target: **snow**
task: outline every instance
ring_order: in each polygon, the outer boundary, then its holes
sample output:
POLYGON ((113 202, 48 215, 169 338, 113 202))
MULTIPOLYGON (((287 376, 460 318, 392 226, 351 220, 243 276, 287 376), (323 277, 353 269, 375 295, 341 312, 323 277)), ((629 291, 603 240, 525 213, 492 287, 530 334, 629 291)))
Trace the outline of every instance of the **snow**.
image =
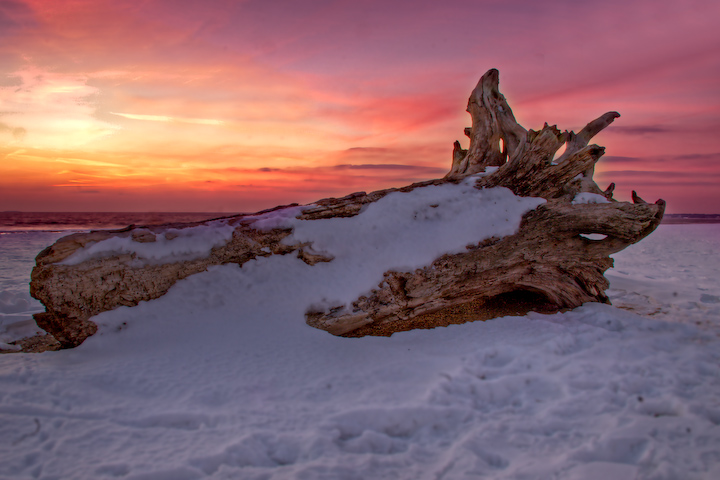
POLYGON ((720 241, 720 224, 692 225, 661 225, 658 230, 637 244, 614 255, 616 267, 607 271, 605 275, 610 282, 610 288, 607 292, 613 304, 659 320, 678 322, 700 326, 720 335, 720 267, 718 254, 720 241), (649 258, 654 259, 651 269, 646 265, 649 258))
POLYGON ((306 209, 310 208, 314 205, 309 205, 305 206, 298 206, 285 208, 247 217, 255 230, 265 231, 277 228, 289 227, 292 225, 292 221, 306 209))
MULTIPOLYGON (((185 228, 173 228, 156 235, 156 240, 151 242, 137 242, 130 236, 125 237, 115 236, 108 239, 92 243, 76 251, 63 261, 58 263, 65 265, 76 265, 90 259, 101 258, 122 254, 134 254, 135 265, 160 264, 183 260, 192 260, 208 256, 213 248, 226 244, 232 237, 234 227, 228 224, 226 220, 219 220, 203 225, 185 228)), ((153 234, 148 229, 139 229, 134 232, 153 234)))
POLYGON ((337 218, 315 221, 291 220, 285 225, 294 227, 293 233, 282 241, 287 244, 311 243, 313 251, 333 257, 333 262, 316 265, 314 271, 321 271, 325 277, 318 281, 313 301, 314 309, 325 303, 329 306, 345 305, 374 288, 383 280, 383 272, 393 270, 401 272, 414 270, 431 263, 445 253, 462 253, 467 245, 475 244, 493 236, 501 237, 515 233, 519 227, 522 215, 546 201, 540 198, 518 197, 505 187, 479 190, 472 187, 476 178, 470 177, 458 185, 450 184, 418 188, 410 192, 392 192, 376 202, 366 205, 361 214, 354 217, 337 218))
POLYGON ((576 194, 571 203, 574 204, 580 204, 603 203, 611 203, 605 196, 588 192, 581 192, 576 194))
MULTIPOLYGON (((592 303, 555 316, 535 314, 395 334, 391 337, 338 338, 303 324, 306 305, 323 298, 344 299, 343 289, 365 289, 374 273, 359 283, 349 277, 371 268, 355 260, 346 242, 369 249, 367 219, 384 217, 369 207, 355 221, 343 223, 337 238, 328 237, 320 221, 315 232, 292 218, 296 239, 310 239, 316 248, 337 256, 332 262, 310 266, 291 255, 262 258, 242 265, 221 265, 178 282, 166 296, 131 308, 125 307, 95 316, 100 332, 72 351, 0 355, 0 478, 25 479, 391 479, 720 479, 720 295, 718 288, 720 225, 662 226, 648 238, 616 255, 616 267, 608 272, 611 300, 622 308, 592 303), (344 264, 344 276, 330 267, 335 262, 344 264)), ((455 233, 476 227, 462 224, 446 228, 461 208, 431 189, 415 210, 404 211, 391 196, 382 211, 404 230, 422 223, 455 249, 464 246, 455 233)), ((483 219, 504 226, 516 204, 501 192, 483 191, 479 197, 461 199, 506 210, 467 215, 467 224, 483 219)), ((423 254, 399 252, 387 262, 411 269, 423 254)))

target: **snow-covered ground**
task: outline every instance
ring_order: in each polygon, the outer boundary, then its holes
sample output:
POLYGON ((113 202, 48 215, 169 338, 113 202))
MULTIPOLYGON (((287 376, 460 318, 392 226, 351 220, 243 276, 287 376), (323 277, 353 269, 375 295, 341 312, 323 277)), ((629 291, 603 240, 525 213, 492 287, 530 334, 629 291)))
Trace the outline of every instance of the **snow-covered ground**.
POLYGON ((267 258, 245 264, 220 266, 177 283, 165 297, 130 308, 125 307, 94 317, 101 331, 73 351, 0 355, 0 478, 5 479, 366 479, 720 479, 720 225, 664 225, 640 243, 616 255, 616 267, 608 272, 611 299, 620 308, 592 303, 563 314, 514 317, 397 334, 390 337, 338 338, 304 325, 304 309, 317 294, 323 265, 309 266, 292 256, 267 258))

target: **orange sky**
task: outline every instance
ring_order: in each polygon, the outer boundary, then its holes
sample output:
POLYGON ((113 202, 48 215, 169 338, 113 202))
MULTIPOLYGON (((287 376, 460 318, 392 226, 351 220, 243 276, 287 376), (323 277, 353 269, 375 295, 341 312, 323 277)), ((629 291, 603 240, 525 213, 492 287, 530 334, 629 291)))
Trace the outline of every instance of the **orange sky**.
POLYGON ((320 198, 389 187, 442 176, 449 170, 453 140, 468 143, 461 131, 470 123, 465 108, 468 96, 480 76, 490 67, 501 70, 501 87, 521 124, 537 130, 546 121, 563 129, 577 129, 606 111, 617 110, 623 116, 595 139, 607 149, 595 177, 602 188, 612 181, 618 184, 616 198, 627 199, 633 188, 648 201, 665 198, 670 213, 720 213, 720 147, 716 133, 720 124, 720 36, 717 32, 720 5, 711 1, 610 1, 606 2, 464 1, 210 1, 0 0, 0 210, 43 211, 175 211, 246 212, 292 202, 307 203, 320 198))

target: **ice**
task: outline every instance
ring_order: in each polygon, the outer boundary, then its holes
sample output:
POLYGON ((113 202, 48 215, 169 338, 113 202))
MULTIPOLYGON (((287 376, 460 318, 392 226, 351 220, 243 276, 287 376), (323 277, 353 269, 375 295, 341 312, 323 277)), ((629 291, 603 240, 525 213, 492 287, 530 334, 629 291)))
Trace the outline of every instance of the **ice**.
POLYGON ((12 314, 29 311, 31 299, 28 293, 20 292, 1 291, 0 294, 0 313, 5 314, 12 314))
POLYGON ((32 319, 32 315, 44 310, 43 306, 29 295, 30 274, 34 264, 34 259, 37 253, 60 237, 68 233, 52 232, 0 232, 0 289, 0 340, 4 345, 0 345, 0 350, 13 349, 6 344, 25 337, 32 336, 40 332, 32 319))
MULTIPOLYGON (((362 283, 347 278, 376 268, 351 260, 354 251, 366 256, 368 224, 346 222, 335 239, 305 227, 311 223, 284 218, 296 228, 296 238, 315 242, 313 247, 337 256, 331 263, 309 266, 294 256, 272 256, 237 265, 218 266, 180 281, 162 298, 95 316, 100 331, 77 349, 36 354, 0 354, 0 478, 147 479, 467 479, 716 479, 720 473, 720 315, 717 310, 720 225, 664 225, 643 241, 614 256, 616 266, 608 272, 612 305, 592 304, 554 315, 538 314, 398 333, 390 337, 338 338, 304 324, 304 310, 309 303, 365 288, 376 274, 364 273, 362 283)), ((412 233, 419 221, 441 238, 445 221, 452 222, 463 208, 479 208, 466 223, 484 220, 504 225, 504 213, 483 212, 479 204, 497 201, 503 211, 523 207, 501 192, 485 191, 465 199, 466 206, 443 201, 443 189, 418 196, 415 210, 402 211, 390 196, 382 210, 400 229, 412 233)), ((377 260, 410 269, 437 249, 377 260)), ((356 221, 381 221, 383 216, 368 207, 356 221)), ((458 221, 449 231, 477 228, 458 221)), ((398 237, 413 250, 412 238, 398 237)), ((460 238, 451 248, 464 248, 460 238)))
POLYGON ((662 225, 651 235, 640 242, 614 255, 615 267, 605 273, 610 282, 609 297, 614 305, 661 320, 694 324, 720 334, 720 303, 714 300, 720 297, 720 266, 717 261, 720 239, 720 224, 701 225, 662 225), (653 259, 651 267, 647 264, 648 259, 653 259))

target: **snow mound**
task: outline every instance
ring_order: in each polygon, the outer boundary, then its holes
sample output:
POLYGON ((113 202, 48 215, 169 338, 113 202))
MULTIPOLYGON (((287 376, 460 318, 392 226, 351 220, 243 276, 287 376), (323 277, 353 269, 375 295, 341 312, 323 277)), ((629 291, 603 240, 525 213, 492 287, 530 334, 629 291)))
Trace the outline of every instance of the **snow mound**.
POLYGON ((305 206, 300 206, 284 208, 267 212, 262 214, 252 215, 245 218, 252 223, 252 227, 256 229, 256 230, 265 231, 277 228, 291 227, 295 217, 301 214, 303 210, 313 207, 313 204, 305 206))
MULTIPOLYGON (((76 251, 66 259, 58 263, 64 265, 76 265, 87 260, 125 254, 133 254, 138 265, 157 264, 167 263, 184 260, 192 260, 208 256, 213 248, 226 244, 232 237, 234 227, 227 224, 226 219, 199 226, 179 229, 172 228, 155 236, 155 240, 150 242, 141 242, 134 240, 131 236, 123 237, 116 236, 90 244, 76 251)), ((133 232, 152 234, 150 230, 137 229, 133 232)))
POLYGON ((605 196, 588 192, 581 192, 576 194, 571 203, 574 204, 584 204, 607 203, 611 203, 605 196))
POLYGON ((313 250, 333 257, 334 261, 313 267, 322 271, 326 279, 316 282, 320 290, 324 290, 324 299, 333 304, 347 304, 368 292, 382 281, 384 271, 411 271, 430 264, 442 255, 464 252, 467 246, 491 237, 503 237, 517 232, 523 215, 546 201, 541 198, 515 196, 509 189, 502 187, 480 190, 473 187, 476 178, 471 177, 456 185, 450 184, 417 188, 410 192, 392 192, 376 202, 366 205, 358 216, 309 221, 293 220, 288 223, 295 231, 282 241, 287 244, 310 242, 313 250))

